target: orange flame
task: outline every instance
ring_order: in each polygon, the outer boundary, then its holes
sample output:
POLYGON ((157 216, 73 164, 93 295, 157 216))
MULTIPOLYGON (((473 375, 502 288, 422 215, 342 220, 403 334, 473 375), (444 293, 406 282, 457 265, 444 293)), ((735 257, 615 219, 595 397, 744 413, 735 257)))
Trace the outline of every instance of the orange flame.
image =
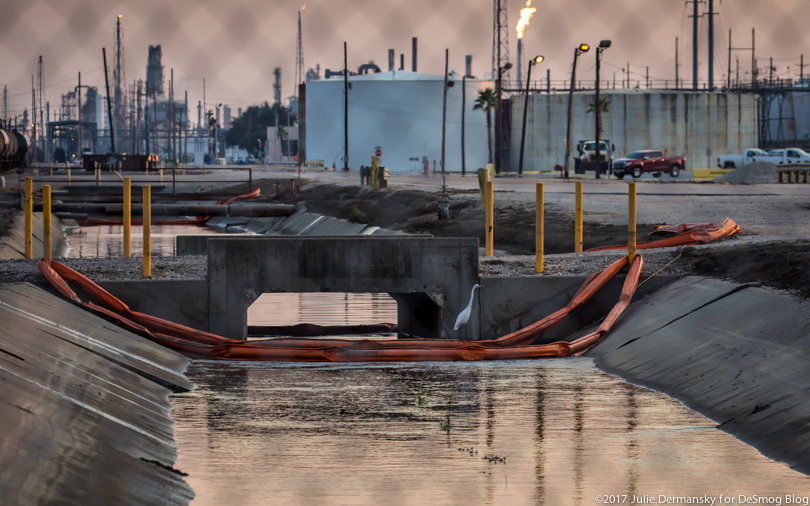
POLYGON ((527 0, 526 7, 520 11, 521 16, 516 26, 518 39, 522 38, 525 27, 529 24, 529 20, 538 9, 531 7, 531 0, 527 0))
POLYGON ((306 9, 306 4, 304 4, 301 8, 300 10, 303 11, 306 9))

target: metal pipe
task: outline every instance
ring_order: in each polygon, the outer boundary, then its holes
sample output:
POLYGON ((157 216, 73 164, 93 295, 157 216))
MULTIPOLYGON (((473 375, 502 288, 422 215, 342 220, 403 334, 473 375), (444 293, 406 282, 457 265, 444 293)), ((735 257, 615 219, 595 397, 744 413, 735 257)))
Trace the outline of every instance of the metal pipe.
POLYGON ((629 263, 628 267, 632 267, 636 256, 636 183, 634 182, 629 183, 629 205, 628 209, 629 213, 628 220, 628 249, 629 263))
POLYGON ((572 125, 572 105, 575 82, 576 67, 577 58, 580 51, 577 47, 575 50, 570 87, 569 91, 566 134, 566 142, 564 162, 564 178, 569 178, 569 162, 571 145, 572 125))
POLYGON ((544 263, 544 187, 543 183, 539 182, 536 185, 536 258, 536 273, 543 273, 544 263))
POLYGON ((485 239, 486 243, 485 250, 485 256, 489 257, 493 256, 493 249, 494 251, 493 243, 494 233, 493 229, 494 225, 494 189, 492 181, 486 181, 486 221, 485 239))
POLYGON ((50 265, 52 260, 51 211, 51 188, 49 184, 42 187, 43 201, 43 259, 50 265))
POLYGON ((143 188, 143 270, 143 278, 151 278, 151 189, 150 185, 144 185, 143 188))
POLYGON ((123 238, 124 244, 123 246, 125 259, 131 257, 131 178, 127 176, 124 180, 124 199, 123 238))
POLYGON ((33 232, 33 221, 32 217, 33 211, 33 179, 30 177, 26 177, 25 184, 25 258, 29 259, 33 258, 32 240, 33 232))
POLYGON ((582 253, 583 241, 583 185, 582 181, 577 181, 575 184, 575 253, 582 253))

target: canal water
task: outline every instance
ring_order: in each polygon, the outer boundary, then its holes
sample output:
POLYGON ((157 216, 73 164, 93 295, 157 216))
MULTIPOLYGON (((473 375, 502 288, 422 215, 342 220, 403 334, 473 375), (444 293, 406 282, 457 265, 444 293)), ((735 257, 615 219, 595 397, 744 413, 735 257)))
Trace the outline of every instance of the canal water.
MULTIPOLYGON (((123 257, 123 225, 97 225, 95 226, 84 226, 71 230, 66 236, 66 240, 70 249, 67 256, 71 258, 92 258, 123 257)), ((152 225, 151 230, 151 250, 153 255, 172 256, 176 254, 175 239, 177 235, 216 234, 217 231, 204 225, 152 225)), ((133 256, 143 256, 143 227, 139 225, 132 225, 131 230, 131 249, 133 256)))
POLYGON ((189 474, 186 479, 197 495, 192 505, 334 504, 339 505, 505 504, 594 505, 598 495, 625 494, 640 496, 733 496, 739 505, 738 495, 779 496, 785 505, 785 494, 810 495, 810 478, 762 456, 754 449, 716 428, 716 424, 660 393, 635 386, 598 370, 589 358, 486 362, 328 364, 195 361, 187 373, 198 389, 173 397, 179 458, 175 467, 189 474))
POLYGON ((302 322, 319 325, 358 325, 397 322, 397 303, 386 293, 343 293, 315 292, 313 293, 264 293, 248 309, 248 325, 274 326, 295 325, 302 322))

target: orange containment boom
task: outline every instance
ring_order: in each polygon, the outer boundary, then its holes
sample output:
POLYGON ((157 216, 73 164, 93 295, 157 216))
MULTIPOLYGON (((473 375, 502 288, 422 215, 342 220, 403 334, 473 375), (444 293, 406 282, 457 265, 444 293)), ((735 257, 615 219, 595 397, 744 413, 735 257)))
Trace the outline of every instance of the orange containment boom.
POLYGON ((600 341, 612 327, 629 304, 636 289, 644 261, 639 255, 627 274, 619 300, 596 331, 571 342, 560 341, 547 344, 535 345, 536 340, 563 321, 570 313, 580 307, 628 264, 628 257, 623 257, 605 269, 589 276, 567 306, 533 324, 518 331, 496 339, 475 341, 440 339, 361 340, 331 339, 282 338, 246 341, 231 339, 201 331, 131 310, 127 305, 81 274, 56 261, 49 266, 43 259, 39 263, 39 269, 52 286, 65 298, 127 329, 192 358, 236 360, 285 361, 331 361, 335 362, 366 361, 435 361, 523 359, 563 357, 582 354, 600 341), (81 301, 67 283, 75 284, 101 304, 81 301))
MULTIPOLYGON (((731 218, 727 218, 721 223, 697 223, 674 225, 661 225, 656 227, 653 233, 673 233, 678 234, 661 240, 636 243, 636 249, 649 249, 703 244, 729 236, 740 232, 740 228, 731 218)), ((586 252, 627 249, 627 245, 620 245, 597 247, 586 250, 586 252)))

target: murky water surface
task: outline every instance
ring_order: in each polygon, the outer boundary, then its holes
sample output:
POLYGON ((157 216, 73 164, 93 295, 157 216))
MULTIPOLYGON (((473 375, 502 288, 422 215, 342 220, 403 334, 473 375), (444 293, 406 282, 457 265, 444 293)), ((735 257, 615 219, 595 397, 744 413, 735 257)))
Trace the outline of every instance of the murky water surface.
MULTIPOLYGON (((66 239, 70 250, 67 256, 71 258, 94 258, 123 257, 123 225, 99 225, 97 226, 83 226, 68 233, 66 239)), ((152 225, 151 230, 151 250, 153 255, 172 256, 176 254, 175 239, 177 235, 216 234, 216 230, 203 225, 152 225)), ((131 230, 131 251, 133 256, 143 256, 143 227, 132 225, 131 230)))
POLYGON ((810 478, 760 455, 756 450, 715 428, 716 424, 662 394, 634 386, 599 371, 588 358, 551 360, 463 363, 318 364, 195 362, 187 373, 198 389, 173 397, 179 457, 176 467, 190 474, 186 479, 198 495, 192 505, 357 504, 505 504, 592 505, 601 494, 630 494, 623 502, 629 505, 635 496, 671 497, 732 495, 739 505, 739 494, 779 497, 783 505, 787 494, 810 495, 810 478))

